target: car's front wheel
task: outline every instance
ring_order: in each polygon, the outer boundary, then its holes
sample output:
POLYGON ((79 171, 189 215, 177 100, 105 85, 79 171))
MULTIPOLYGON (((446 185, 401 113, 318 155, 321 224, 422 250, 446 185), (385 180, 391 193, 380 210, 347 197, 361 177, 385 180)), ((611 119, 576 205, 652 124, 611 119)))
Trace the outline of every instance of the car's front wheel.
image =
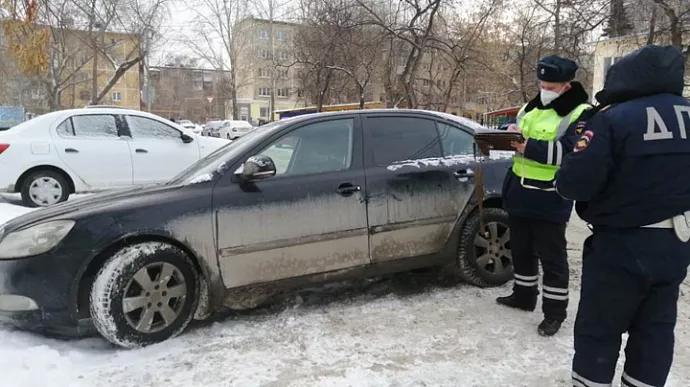
POLYGON ((189 257, 180 249, 168 244, 157 242, 147 242, 124 247, 113 255, 106 263, 97 275, 91 291, 90 302, 91 315, 95 326, 101 335, 114 344, 127 348, 133 348, 161 342, 176 336, 182 332, 191 320, 197 307, 200 289, 198 273, 189 257))
POLYGON ((20 189, 23 204, 28 207, 45 207, 66 201, 69 198, 70 192, 69 184, 63 175, 57 172, 50 170, 40 170, 30 174, 27 178, 24 179, 20 189))
POLYGON ((469 216, 462 229, 457 254, 456 270, 459 276, 468 283, 481 287, 498 286, 505 284, 513 278, 513 269, 512 254, 510 246, 510 230, 508 224, 508 215, 504 210, 497 208, 483 208, 484 230, 480 230, 480 217, 478 211, 469 216))

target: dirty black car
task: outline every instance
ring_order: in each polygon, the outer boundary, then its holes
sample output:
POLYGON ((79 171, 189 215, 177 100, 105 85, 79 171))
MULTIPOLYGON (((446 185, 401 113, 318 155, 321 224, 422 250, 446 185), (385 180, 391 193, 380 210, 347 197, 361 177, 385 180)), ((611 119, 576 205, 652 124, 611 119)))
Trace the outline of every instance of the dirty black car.
POLYGON ((28 213, 0 226, 0 318, 24 328, 62 335, 83 335, 97 331, 110 342, 127 348, 161 342, 182 332, 192 318, 203 319, 222 308, 251 308, 266 300, 270 295, 309 284, 383 274, 433 266, 447 267, 472 284, 483 287, 503 284, 513 278, 507 217, 501 208, 500 187, 510 161, 510 151, 477 158, 474 133, 486 130, 474 122, 443 113, 408 110, 369 110, 364 111, 314 114, 268 124, 209 155, 166 184, 100 194, 28 213), (482 201, 484 229, 480 233, 479 197, 482 201), (483 190, 477 190, 478 171, 482 170, 483 190))

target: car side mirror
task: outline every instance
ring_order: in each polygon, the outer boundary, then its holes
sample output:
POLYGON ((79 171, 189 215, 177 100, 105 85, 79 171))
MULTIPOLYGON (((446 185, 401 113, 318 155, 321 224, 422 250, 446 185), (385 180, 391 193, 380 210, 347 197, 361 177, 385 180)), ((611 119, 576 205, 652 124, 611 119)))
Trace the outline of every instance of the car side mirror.
POLYGON ((194 141, 193 137, 190 136, 184 133, 182 133, 181 136, 182 141, 186 144, 186 143, 190 143, 194 141))
POLYGON ((261 180, 276 176, 276 168, 274 162, 270 157, 263 155, 256 155, 251 157, 241 166, 235 171, 235 175, 246 181, 261 180))

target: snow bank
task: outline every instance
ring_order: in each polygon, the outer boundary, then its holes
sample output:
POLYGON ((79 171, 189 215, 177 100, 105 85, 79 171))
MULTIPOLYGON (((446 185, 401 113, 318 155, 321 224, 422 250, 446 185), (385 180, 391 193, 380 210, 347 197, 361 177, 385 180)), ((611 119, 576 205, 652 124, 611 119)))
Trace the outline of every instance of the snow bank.
MULTIPOLYGON (((36 335, 14 331, 0 325, 0 371, 3 386, 20 387, 66 386, 73 387, 118 387, 122 386, 171 387, 206 386, 366 387, 385 386, 570 387, 570 369, 573 352, 572 332, 578 301, 582 242, 590 232, 575 215, 568 229, 568 247, 571 261, 572 297, 563 329, 553 338, 542 338, 535 332, 542 315, 511 310, 496 305, 495 298, 510 293, 510 284, 496 289, 481 289, 466 285, 446 286, 428 273, 407 273, 382 279, 330 285, 303 291, 276 305, 251 311, 233 313, 214 322, 198 322, 183 335, 158 345, 130 350, 114 349, 101 338, 72 341, 59 341, 36 335)), ((680 297, 675 360, 667 387, 690 387, 690 296, 684 284, 680 297)), ((614 385, 618 385, 624 356, 622 352, 614 385)))

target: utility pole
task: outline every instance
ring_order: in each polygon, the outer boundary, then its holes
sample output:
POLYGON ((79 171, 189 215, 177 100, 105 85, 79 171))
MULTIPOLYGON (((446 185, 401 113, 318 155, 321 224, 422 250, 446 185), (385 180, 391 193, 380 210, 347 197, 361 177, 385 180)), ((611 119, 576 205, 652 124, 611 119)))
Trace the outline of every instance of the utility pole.
POLYGON ((269 14, 270 35, 271 53, 271 60, 273 65, 270 76, 271 76, 270 102, 270 106, 269 113, 270 111, 269 121, 273 121, 274 117, 275 105, 275 94, 277 66, 276 67, 275 44, 274 19, 274 13, 273 0, 268 0, 269 14))
POLYGON ((93 0, 91 10, 91 39, 93 47, 92 76, 92 82, 91 99, 90 104, 96 104, 96 98, 98 91, 98 36, 102 27, 102 24, 96 20, 95 0, 94 2, 93 0))

